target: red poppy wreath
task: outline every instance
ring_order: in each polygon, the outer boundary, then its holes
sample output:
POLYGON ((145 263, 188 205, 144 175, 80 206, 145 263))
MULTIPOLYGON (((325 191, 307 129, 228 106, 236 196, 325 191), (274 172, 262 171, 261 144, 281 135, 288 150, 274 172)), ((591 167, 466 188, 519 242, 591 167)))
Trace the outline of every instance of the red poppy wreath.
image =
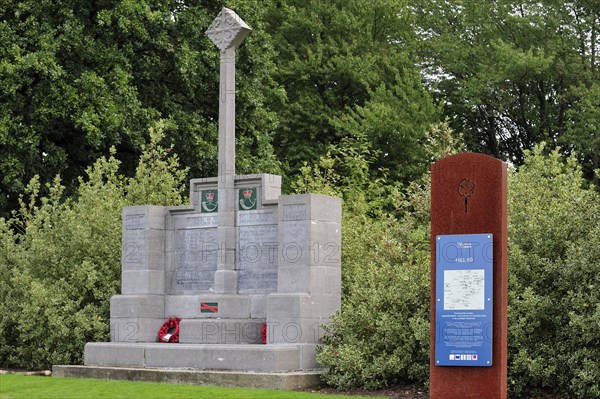
POLYGON ((179 343, 179 324, 181 320, 180 318, 169 318, 162 326, 159 330, 158 334, 158 338, 159 342, 166 343, 179 343))

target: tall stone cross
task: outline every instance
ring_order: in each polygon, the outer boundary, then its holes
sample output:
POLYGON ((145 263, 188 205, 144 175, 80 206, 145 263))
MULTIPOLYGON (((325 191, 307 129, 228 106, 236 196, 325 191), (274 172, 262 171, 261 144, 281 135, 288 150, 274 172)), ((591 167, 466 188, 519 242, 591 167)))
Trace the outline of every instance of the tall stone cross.
POLYGON ((220 62, 219 119, 218 162, 218 221, 217 238, 220 249, 217 264, 217 271, 215 275, 215 292, 220 293, 237 293, 237 275, 235 271, 236 253, 235 208, 236 203, 235 182, 235 51, 252 29, 231 9, 223 8, 205 33, 210 39, 221 51, 220 62))

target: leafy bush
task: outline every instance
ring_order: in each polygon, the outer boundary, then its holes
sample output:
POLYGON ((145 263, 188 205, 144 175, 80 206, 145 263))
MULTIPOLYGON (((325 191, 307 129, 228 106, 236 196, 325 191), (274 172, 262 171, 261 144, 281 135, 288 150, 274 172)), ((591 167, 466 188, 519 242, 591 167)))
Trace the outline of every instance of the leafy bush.
POLYGON ((88 180, 80 179, 76 199, 63 200, 63 187, 58 176, 50 187, 48 196, 39 198, 40 181, 35 177, 29 184, 27 202, 22 197, 20 209, 8 220, 0 219, 0 288, 3 294, 0 304, 0 366, 36 369, 48 367, 52 364, 75 364, 81 362, 84 344, 89 341, 105 341, 109 335, 109 298, 120 290, 121 214, 123 206, 151 201, 158 204, 176 205, 182 202, 182 185, 185 172, 180 170, 176 157, 168 157, 168 151, 159 145, 162 135, 162 125, 150 131, 151 142, 145 147, 135 178, 128 179, 118 174, 119 162, 112 155, 108 158, 101 158, 87 171, 88 180))
POLYGON ((422 225, 415 225, 410 215, 400 220, 390 217, 376 219, 346 211, 343 223, 343 281, 344 299, 341 313, 337 314, 325 338, 325 343, 318 356, 319 361, 330 368, 324 379, 330 384, 343 388, 361 386, 372 389, 399 382, 426 380, 428 374, 429 320, 429 239, 427 229, 422 225))
POLYGON ((600 263, 600 196, 591 189, 585 189, 581 169, 574 156, 564 162, 557 149, 545 157, 543 146, 538 146, 533 152, 527 153, 526 162, 518 171, 510 176, 509 199, 509 388, 514 395, 526 394, 531 388, 544 388, 579 397, 600 397, 600 263))

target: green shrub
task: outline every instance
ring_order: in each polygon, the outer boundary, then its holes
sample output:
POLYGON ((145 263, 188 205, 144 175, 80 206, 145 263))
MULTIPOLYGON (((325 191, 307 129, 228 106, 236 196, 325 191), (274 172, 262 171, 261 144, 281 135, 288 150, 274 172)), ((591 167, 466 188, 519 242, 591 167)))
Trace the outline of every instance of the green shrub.
POLYGON ((80 179, 76 199, 63 199, 63 187, 58 176, 50 187, 48 196, 39 198, 39 181, 35 177, 28 186, 28 202, 21 198, 21 208, 8 220, 0 219, 0 288, 3 294, 0 304, 0 366, 33 369, 47 368, 52 364, 75 364, 81 362, 85 342, 107 340, 109 336, 109 309, 110 297, 118 293, 120 286, 121 210, 126 205, 151 202, 172 205, 181 203, 184 171, 180 171, 176 157, 167 157, 167 150, 161 147, 162 129, 160 125, 151 130, 151 142, 145 148, 135 178, 127 179, 118 174, 119 162, 112 156, 99 159, 87 172, 87 180, 80 179))
POLYGON ((510 176, 509 197, 509 386, 512 395, 527 394, 528 390, 542 388, 580 397, 600 397, 600 281, 600 196, 591 189, 585 189, 581 169, 574 156, 564 161, 557 150, 545 156, 543 146, 539 146, 532 152, 528 153, 525 164, 510 176))
POLYGON ((343 225, 343 274, 344 296, 342 312, 336 315, 325 338, 325 344, 320 350, 318 360, 330 368, 324 377, 328 383, 341 388, 361 386, 370 389, 379 388, 394 383, 425 380, 428 374, 429 320, 429 240, 427 228, 413 226, 409 221, 390 218, 374 220, 366 216, 345 213, 343 225))

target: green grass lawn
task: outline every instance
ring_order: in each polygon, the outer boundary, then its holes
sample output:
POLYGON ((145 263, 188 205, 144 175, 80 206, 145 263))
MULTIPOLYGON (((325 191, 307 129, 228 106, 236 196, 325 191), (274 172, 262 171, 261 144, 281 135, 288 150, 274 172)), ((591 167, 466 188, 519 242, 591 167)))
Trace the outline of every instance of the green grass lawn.
POLYGON ((283 391, 202 386, 180 385, 143 382, 97 380, 91 379, 66 378, 16 375, 12 374, 2 374, 0 378, 0 399, 25 399, 42 398, 46 399, 93 398, 154 399, 178 399, 182 398, 223 399, 233 398, 264 399, 302 399, 336 399, 349 398, 356 399, 361 397, 356 396, 316 394, 304 392, 283 391))

